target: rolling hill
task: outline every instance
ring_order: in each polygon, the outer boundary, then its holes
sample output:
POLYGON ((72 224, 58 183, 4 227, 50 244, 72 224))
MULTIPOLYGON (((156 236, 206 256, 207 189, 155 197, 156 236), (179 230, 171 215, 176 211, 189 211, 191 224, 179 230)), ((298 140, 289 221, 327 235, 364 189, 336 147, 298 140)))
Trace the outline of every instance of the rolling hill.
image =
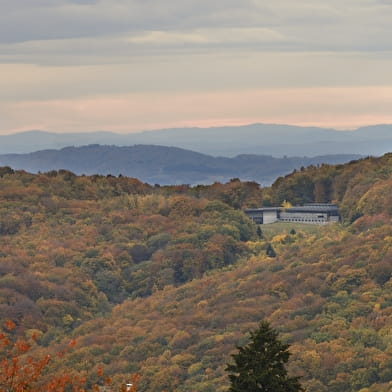
POLYGON ((342 163, 358 158, 358 155, 339 155, 321 156, 312 158, 298 157, 275 158, 271 156, 245 155, 240 155, 233 158, 214 157, 180 148, 149 145, 138 145, 126 147, 90 145, 81 147, 67 147, 60 150, 47 150, 24 154, 14 154, 0 155, 0 165, 7 166, 36 173, 62 169, 69 170, 77 174, 123 175, 136 178, 151 184, 210 184, 216 181, 226 182, 232 178, 255 181, 265 185, 271 184, 275 178, 305 166, 327 163, 342 163))
POLYGON ((310 156, 338 154, 382 155, 392 149, 392 125, 376 125, 362 128, 352 131, 339 131, 330 129, 273 124, 253 124, 243 126, 208 128, 189 128, 167 129, 126 134, 118 134, 111 132, 59 133, 39 131, 30 131, 7 135, 0 135, 0 154, 15 153, 24 153, 47 149, 57 149, 69 146, 79 146, 93 144, 128 146, 136 144, 173 146, 215 156, 233 157, 242 154, 271 155, 275 157, 292 156, 310 156))
POLYGON ((54 355, 47 374, 86 372, 89 384, 97 381, 97 369, 102 366, 115 385, 128 379, 130 373, 141 373, 139 391, 226 391, 228 384, 224 369, 236 345, 246 342, 246 331, 255 327, 260 319, 268 319, 291 347, 290 373, 302 376, 301 381, 309 392, 388 392, 392 384, 392 208, 392 153, 379 158, 367 158, 346 164, 304 168, 279 179, 269 188, 260 188, 256 184, 233 180, 227 183, 193 187, 185 186, 153 187, 128 177, 78 176, 64 170, 38 174, 0 168, 0 319, 12 318, 17 324, 15 334, 38 335, 35 354, 49 353, 54 355), (265 225, 259 237, 255 227, 240 210, 246 207, 278 203, 282 199, 299 204, 309 200, 335 202, 341 209, 343 223, 324 227, 293 225, 265 225), (76 345, 58 358, 53 354, 63 349, 71 338, 76 340, 76 345), (276 257, 266 255, 268 245, 274 248, 276 257))

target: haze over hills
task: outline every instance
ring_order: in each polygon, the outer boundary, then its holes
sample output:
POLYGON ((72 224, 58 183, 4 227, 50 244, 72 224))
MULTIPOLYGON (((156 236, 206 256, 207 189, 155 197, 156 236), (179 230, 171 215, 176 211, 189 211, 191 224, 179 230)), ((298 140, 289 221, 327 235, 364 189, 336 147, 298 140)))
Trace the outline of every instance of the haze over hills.
POLYGON ((0 166, 10 166, 15 169, 21 169, 31 172, 47 172, 53 170, 66 169, 78 174, 125 175, 129 177, 135 177, 145 182, 152 184, 209 184, 217 181, 226 182, 233 178, 254 181, 264 185, 269 185, 278 177, 305 166, 327 163, 333 164, 346 162, 361 157, 357 155, 329 155, 310 158, 304 157, 276 158, 271 156, 243 154, 233 158, 215 157, 180 148, 151 145, 138 145, 127 147, 89 145, 81 147, 67 147, 60 150, 46 150, 25 154, 14 154, 0 155, 0 166))
POLYGON ((183 148, 210 155, 231 157, 241 154, 265 154, 277 157, 288 156, 311 156, 348 153, 366 155, 381 155, 392 150, 392 125, 377 125, 360 128, 354 131, 339 131, 331 129, 272 124, 253 124, 243 126, 206 128, 186 128, 166 129, 127 134, 118 134, 110 132, 70 133, 58 133, 38 131, 29 131, 16 134, 0 136, 0 154, 17 153, 25 153, 40 150, 92 144, 102 144, 124 146, 138 144, 150 144, 183 148))

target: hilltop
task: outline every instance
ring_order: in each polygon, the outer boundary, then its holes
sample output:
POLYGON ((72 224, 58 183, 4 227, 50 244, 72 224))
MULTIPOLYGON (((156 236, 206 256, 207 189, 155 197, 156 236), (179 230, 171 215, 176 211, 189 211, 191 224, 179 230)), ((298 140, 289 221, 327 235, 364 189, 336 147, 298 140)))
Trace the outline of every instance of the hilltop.
POLYGON ((135 177, 142 181, 152 184, 210 184, 216 181, 226 182, 233 178, 256 181, 264 185, 269 185, 278 177, 305 166, 327 163, 343 163, 361 157, 357 155, 332 155, 309 158, 305 157, 295 157, 275 158, 271 156, 253 155, 239 155, 233 158, 215 157, 174 147, 170 147, 150 145, 138 145, 126 147, 93 145, 78 147, 67 147, 60 150, 49 150, 39 151, 27 154, 12 154, 0 155, 0 165, 7 166, 36 173, 63 169, 71 171, 76 174, 92 175, 96 174, 107 175, 124 175, 130 177, 135 177))
POLYGON ((25 153, 48 149, 58 149, 70 146, 80 146, 92 144, 127 146, 138 144, 151 145, 157 145, 182 148, 214 156, 232 157, 243 154, 271 155, 275 157, 292 156, 313 156, 338 154, 381 155, 392 150, 392 125, 384 124, 370 126, 348 131, 338 131, 333 129, 275 124, 249 124, 251 125, 202 128, 184 128, 164 129, 125 134, 118 134, 110 132, 61 133, 40 131, 36 130, 7 135, 0 135, 0 154, 17 153, 25 153))
POLYGON ((304 168, 278 180, 269 188, 260 188, 256 183, 233 180, 227 183, 193 187, 187 186, 152 187, 135 179, 109 176, 77 176, 67 171, 54 171, 36 175, 4 168, 0 170, 0 295, 0 317, 16 319, 19 334, 36 331, 39 336, 40 350, 54 352, 71 337, 77 339, 77 345, 57 363, 52 364, 51 373, 66 368, 69 372, 88 370, 90 382, 94 382, 97 367, 102 364, 115 383, 124 380, 129 373, 141 372, 140 391, 224 391, 227 386, 224 368, 235 345, 246 341, 245 331, 256 326, 260 318, 267 318, 279 331, 292 350, 291 372, 302 376, 303 385, 311 392, 390 391, 392 352, 390 325, 392 321, 392 242, 391 219, 392 153, 379 158, 368 158, 346 164, 304 168), (337 203, 341 209, 343 224, 315 227, 297 225, 263 226, 262 237, 257 236, 256 227, 241 213, 242 208, 279 203, 282 199, 300 205, 308 200, 337 203), (276 258, 266 255, 267 245, 274 247, 276 258))

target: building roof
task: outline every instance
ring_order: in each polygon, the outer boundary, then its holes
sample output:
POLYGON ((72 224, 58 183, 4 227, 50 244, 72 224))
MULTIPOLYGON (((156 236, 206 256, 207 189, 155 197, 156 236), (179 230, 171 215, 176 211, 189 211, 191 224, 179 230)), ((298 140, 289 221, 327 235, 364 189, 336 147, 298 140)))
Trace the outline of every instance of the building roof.
POLYGON ((305 212, 316 213, 338 213, 338 208, 336 205, 327 203, 308 203, 301 206, 295 206, 285 209, 281 207, 265 207, 249 209, 245 209, 244 213, 259 213, 266 212, 283 211, 291 213, 298 212, 307 213, 305 212))
POLYGON ((274 211, 278 211, 282 208, 278 207, 265 207, 261 208, 245 209, 244 211, 249 213, 254 212, 263 212, 274 211))
POLYGON ((303 206, 294 206, 286 209, 286 212, 311 212, 315 213, 320 212, 320 213, 331 212, 338 212, 338 208, 337 206, 333 204, 321 203, 308 203, 310 204, 306 204, 303 206))

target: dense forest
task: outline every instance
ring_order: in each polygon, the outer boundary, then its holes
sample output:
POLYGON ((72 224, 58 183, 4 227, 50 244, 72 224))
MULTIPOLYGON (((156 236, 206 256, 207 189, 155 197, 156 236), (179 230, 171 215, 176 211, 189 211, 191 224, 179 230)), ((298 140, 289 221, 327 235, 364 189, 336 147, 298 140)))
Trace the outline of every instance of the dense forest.
POLYGON ((225 184, 216 183, 209 186, 152 186, 127 177, 101 176, 78 176, 64 170, 33 174, 0 167, 0 323, 12 318, 16 325, 13 334, 20 336, 37 336, 36 355, 59 352, 71 338, 77 343, 59 359, 50 362, 47 377, 65 370, 70 373, 87 372, 89 384, 97 383, 97 369, 104 368, 115 384, 122 384, 130 374, 140 373, 139 391, 226 391, 229 383, 224 370, 236 345, 246 342, 246 333, 265 318, 278 330, 291 351, 290 372, 301 377, 301 381, 308 392, 390 391, 392 383, 392 193, 392 153, 379 158, 368 158, 342 165, 311 166, 278 179, 268 188, 234 179, 225 184), (241 213, 243 208, 281 204, 285 200, 295 204, 313 201, 338 203, 343 223, 325 226, 278 224, 262 226, 261 231, 241 213))

